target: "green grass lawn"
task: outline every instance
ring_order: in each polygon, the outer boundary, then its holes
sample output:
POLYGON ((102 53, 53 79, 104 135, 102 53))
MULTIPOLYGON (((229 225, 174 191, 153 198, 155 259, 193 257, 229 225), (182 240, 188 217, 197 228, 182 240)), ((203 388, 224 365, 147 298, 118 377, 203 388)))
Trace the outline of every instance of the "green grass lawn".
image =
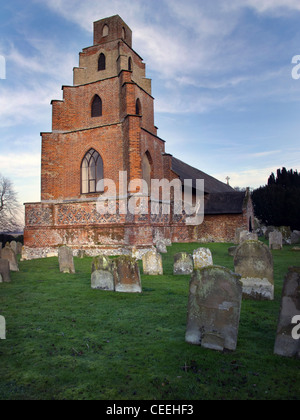
MULTIPOLYGON (((251 399, 300 399, 300 360, 284 358, 273 354, 283 280, 289 266, 300 266, 300 255, 287 246, 281 251, 274 251, 275 297, 274 302, 252 301, 243 301, 237 351, 221 353, 185 343, 185 333, 189 285, 189 276, 172 276, 173 255, 181 250, 191 252, 202 244, 174 244, 164 256, 164 276, 154 277, 142 275, 143 294, 124 294, 92 290, 90 284, 92 258, 75 259, 76 275, 60 274, 57 258, 20 262, 20 272, 12 274, 12 283, 0 285, 0 314, 5 317, 7 325, 6 340, 0 340, 0 399, 86 399, 109 400, 154 400, 251 399)), ((228 255, 227 250, 230 244, 205 244, 211 249, 215 264, 233 269, 233 258, 228 255)))

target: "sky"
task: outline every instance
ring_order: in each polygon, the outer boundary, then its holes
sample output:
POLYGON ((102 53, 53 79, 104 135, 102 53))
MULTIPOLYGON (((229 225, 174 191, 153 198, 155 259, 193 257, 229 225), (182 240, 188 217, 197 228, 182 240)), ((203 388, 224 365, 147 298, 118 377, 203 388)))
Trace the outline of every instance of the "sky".
POLYGON ((300 171, 300 65, 300 0, 145 0, 11 0, 0 4, 0 173, 12 180, 22 203, 40 201, 40 188, 41 132, 51 131, 51 99, 62 99, 62 85, 73 85, 73 68, 79 65, 79 52, 93 44, 93 21, 118 14, 133 30, 133 48, 143 59, 146 65, 146 76, 152 79, 152 93, 155 99, 155 120, 159 136, 166 141, 166 152, 226 183, 227 176, 231 186, 256 188, 266 184, 271 173, 283 167, 300 171))

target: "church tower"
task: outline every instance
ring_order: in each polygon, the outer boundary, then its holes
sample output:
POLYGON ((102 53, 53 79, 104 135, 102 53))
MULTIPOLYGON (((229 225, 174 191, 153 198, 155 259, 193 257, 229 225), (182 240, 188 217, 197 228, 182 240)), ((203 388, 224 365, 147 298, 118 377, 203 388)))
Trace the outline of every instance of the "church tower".
POLYGON ((120 17, 117 15, 94 22, 94 45, 83 49, 79 56, 79 66, 73 69, 73 86, 62 86, 63 99, 52 101, 52 132, 42 134, 41 193, 41 203, 26 203, 25 247, 34 254, 33 249, 55 249, 58 245, 66 244, 76 248, 96 249, 109 247, 114 248, 137 246, 149 247, 153 245, 150 215, 137 216, 126 214, 102 215, 97 212, 97 199, 102 192, 97 185, 103 179, 112 180, 116 187, 117 198, 123 199, 130 181, 137 179, 145 179, 149 184, 151 178, 164 179, 164 162, 169 158, 165 153, 165 142, 157 136, 157 129, 154 124, 154 99, 151 94, 151 80, 146 77, 146 69, 142 59, 132 48, 132 31, 120 17), (119 172, 127 172, 127 185, 119 186, 119 172))
POLYGON ((154 100, 151 94, 151 80, 145 77, 145 65, 142 59, 132 48, 132 32, 118 15, 94 22, 94 45, 83 50, 79 57, 79 67, 74 68, 74 86, 63 86, 63 100, 53 100, 52 133, 42 133, 42 178, 41 183, 42 193, 41 200, 57 200, 84 199, 97 195, 97 182, 102 178, 112 179, 118 187, 119 171, 127 171, 128 181, 143 178, 142 167, 144 156, 148 156, 152 166, 154 161, 156 166, 151 169, 154 176, 163 177, 163 162, 164 142, 157 137, 157 130, 154 124, 154 100))
POLYGON ((165 142, 157 136, 157 129, 154 123, 154 101, 151 90, 151 80, 146 77, 146 69, 142 58, 132 49, 132 31, 120 17, 117 15, 94 22, 94 41, 92 46, 83 49, 79 56, 79 66, 73 69, 73 86, 62 86, 62 100, 52 100, 52 132, 42 133, 41 182, 41 203, 25 203, 25 220, 23 260, 57 255, 58 246, 67 245, 73 248, 75 255, 78 250, 84 250, 91 256, 104 252, 113 255, 128 253, 134 247, 144 251, 151 248, 157 238, 162 237, 172 242, 184 242, 214 240, 231 242, 234 238, 236 227, 248 226, 249 217, 253 217, 253 213, 243 193, 235 193, 231 187, 165 153, 165 142), (179 195, 185 179, 191 179, 195 187, 197 179, 205 179, 205 219, 202 225, 187 225, 185 212, 175 214, 172 196, 167 200, 153 199, 157 211, 151 212, 149 182, 153 179, 158 180, 179 181, 179 195), (115 211, 99 212, 99 197, 105 197, 106 190, 101 180, 110 180, 114 186, 115 211), (129 212, 128 205, 134 193, 140 193, 145 212, 129 212), (143 186, 134 185, 133 180, 144 180, 143 186), (169 204, 170 212, 166 215, 162 207, 169 204), (120 173, 127 175, 125 179, 120 177, 120 173))

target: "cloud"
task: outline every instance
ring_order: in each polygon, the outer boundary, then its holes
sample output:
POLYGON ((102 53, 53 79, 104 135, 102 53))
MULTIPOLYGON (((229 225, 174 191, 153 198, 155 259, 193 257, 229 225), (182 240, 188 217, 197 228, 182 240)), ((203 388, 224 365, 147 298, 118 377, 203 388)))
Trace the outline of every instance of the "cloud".
POLYGON ((12 175, 16 178, 24 179, 25 178, 30 178, 39 175, 40 171, 40 167, 41 157, 40 153, 28 153, 24 152, 18 153, 5 153, 1 152, 0 157, 0 172, 4 175, 8 177, 12 175))

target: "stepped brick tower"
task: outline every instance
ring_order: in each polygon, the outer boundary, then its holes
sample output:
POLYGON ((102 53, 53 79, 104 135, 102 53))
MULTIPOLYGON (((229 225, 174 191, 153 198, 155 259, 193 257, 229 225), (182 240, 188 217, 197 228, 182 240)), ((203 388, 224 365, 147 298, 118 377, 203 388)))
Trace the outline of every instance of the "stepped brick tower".
POLYGON ((146 78, 144 61, 132 48, 132 31, 118 15, 94 22, 94 46, 83 49, 79 57, 79 67, 74 68, 74 86, 63 86, 63 100, 52 100, 52 133, 42 133, 41 202, 25 204, 26 213, 25 242, 23 258, 37 258, 56 252, 59 246, 67 244, 75 250, 84 249, 91 255, 105 251, 111 254, 130 251, 132 247, 147 249, 152 247, 154 236, 161 235, 175 241, 189 241, 213 235, 213 225, 209 219, 206 227, 187 227, 183 216, 145 214, 141 215, 123 214, 118 211, 113 214, 100 214, 97 210, 97 198, 105 192, 98 183, 103 179, 112 180, 116 186, 117 210, 121 207, 131 194, 138 192, 136 187, 132 192, 128 187, 134 179, 143 179, 150 185, 150 179, 179 179, 183 182, 183 176, 204 178, 209 186, 205 193, 215 214, 228 214, 228 209, 216 212, 216 203, 235 203, 235 209, 229 208, 229 214, 234 215, 226 224, 218 238, 226 240, 233 237, 236 226, 247 226, 249 215, 249 201, 245 205, 244 195, 238 195, 228 186, 189 166, 165 153, 165 142, 157 136, 157 129, 154 123, 154 99, 151 94, 151 80, 146 78), (126 182, 120 185, 120 172, 126 173, 126 182), (225 199, 226 193, 230 198, 225 199))

